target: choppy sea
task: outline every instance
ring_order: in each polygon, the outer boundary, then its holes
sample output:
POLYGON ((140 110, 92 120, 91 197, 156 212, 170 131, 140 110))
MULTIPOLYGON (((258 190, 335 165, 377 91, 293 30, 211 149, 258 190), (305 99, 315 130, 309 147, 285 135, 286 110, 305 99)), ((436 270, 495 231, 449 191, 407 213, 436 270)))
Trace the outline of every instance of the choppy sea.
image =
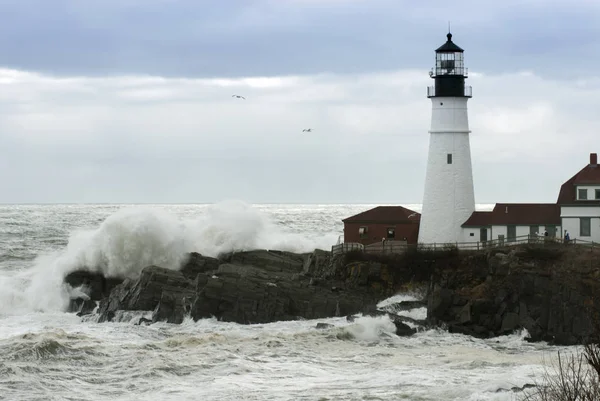
MULTIPOLYGON (((63 312, 70 293, 62 284, 62 276, 80 266, 95 266, 106 272, 134 275, 149 263, 176 269, 185 253, 193 250, 210 256, 226 250, 263 248, 310 252, 315 248, 329 249, 342 233, 341 219, 363 211, 375 205, 251 205, 235 201, 209 205, 0 205, 0 400, 424 400, 516 400, 520 395, 510 390, 538 380, 546 363, 560 349, 543 343, 531 344, 524 341, 526 333, 481 340, 440 330, 423 331, 408 339, 393 336, 394 326, 387 318, 362 317, 351 323, 342 318, 249 325, 226 323, 210 319, 176 325, 159 323, 148 326, 133 325, 134 320, 100 324, 63 312), (315 328, 317 322, 332 323, 335 327, 319 331, 315 328)), ((425 308, 405 312, 414 318, 425 318, 425 308)), ((413 294, 397 294, 395 300, 414 299, 413 294)), ((418 211, 420 205, 405 205, 418 211)))

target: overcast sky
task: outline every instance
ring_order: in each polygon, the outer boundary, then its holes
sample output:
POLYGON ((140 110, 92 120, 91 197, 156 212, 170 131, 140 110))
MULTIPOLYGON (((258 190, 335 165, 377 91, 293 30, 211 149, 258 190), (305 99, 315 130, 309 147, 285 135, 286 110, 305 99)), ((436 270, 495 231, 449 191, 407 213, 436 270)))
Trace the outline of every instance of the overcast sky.
POLYGON ((464 49, 474 95, 469 104, 476 202, 555 202, 560 185, 588 163, 590 152, 600 152, 600 23, 600 2, 596 0, 415 1, 375 0, 1 0, 0 9, 0 203, 123 202, 205 203, 234 198, 253 203, 421 203, 432 106, 424 88, 432 83, 427 74, 434 63, 434 49, 444 43, 450 20, 454 41, 464 49), (232 93, 246 96, 246 100, 232 98, 232 93))

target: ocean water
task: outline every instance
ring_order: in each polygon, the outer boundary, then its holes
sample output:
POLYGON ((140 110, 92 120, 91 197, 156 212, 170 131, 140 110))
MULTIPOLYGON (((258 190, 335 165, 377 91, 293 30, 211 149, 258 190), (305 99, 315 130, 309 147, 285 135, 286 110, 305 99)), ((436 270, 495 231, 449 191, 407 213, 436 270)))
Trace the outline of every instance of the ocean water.
MULTIPOLYGON (((362 317, 351 323, 342 318, 249 325, 226 323, 210 319, 174 325, 160 323, 148 326, 133 325, 139 315, 124 316, 118 323, 99 323, 63 312, 72 290, 62 286, 62 276, 81 266, 92 266, 105 272, 133 276, 149 263, 175 269, 187 251, 197 251, 211 256, 227 250, 264 248, 306 252, 316 248, 329 249, 342 233, 341 219, 368 209, 374 205, 252 205, 233 201, 210 205, 0 205, 0 400, 441 400, 514 400, 519 395, 509 390, 535 381, 543 371, 543 364, 560 349, 543 343, 529 344, 523 340, 526 333, 481 340, 440 330, 422 331, 407 339, 393 336, 394 327, 387 317, 362 317), (333 329, 316 330, 317 322, 333 323, 333 329)), ((412 318, 425 318, 426 310, 422 308, 404 312, 412 318)), ((410 294, 399 294, 387 301, 416 299, 410 294)), ((418 211, 420 205, 405 205, 418 211)), ((573 348, 559 348, 570 353, 573 348)))

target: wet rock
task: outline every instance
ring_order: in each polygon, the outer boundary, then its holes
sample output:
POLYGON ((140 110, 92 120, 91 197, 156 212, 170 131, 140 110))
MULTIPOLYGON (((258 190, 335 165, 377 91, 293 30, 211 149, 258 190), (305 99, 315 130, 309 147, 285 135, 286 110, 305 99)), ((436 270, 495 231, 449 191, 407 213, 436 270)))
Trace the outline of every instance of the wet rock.
POLYGON ((327 329, 335 327, 333 324, 325 323, 317 323, 316 328, 317 329, 327 329))
POLYGON ((204 256, 196 252, 191 252, 188 259, 181 269, 181 273, 187 278, 193 281, 199 273, 205 273, 209 272, 216 271, 221 263, 223 262, 218 259, 210 257, 204 256))
POLYGON ((354 280, 350 271, 339 264, 333 278, 310 277, 306 270, 316 269, 325 270, 323 265, 327 259, 321 250, 310 254, 296 254, 285 252, 260 250, 249 252, 239 252, 223 255, 218 259, 205 257, 197 253, 192 253, 180 272, 151 265, 143 269, 139 278, 125 280, 112 289, 109 296, 102 299, 98 308, 99 322, 111 321, 118 311, 152 311, 152 322, 164 321, 170 323, 180 323, 188 316, 195 320, 214 317, 220 320, 245 324, 302 319, 314 319, 359 313, 368 305, 374 305, 391 294, 379 288, 372 287, 369 281, 354 280))
MULTIPOLYGON (((108 321, 109 312, 115 312, 118 310, 155 310, 163 297, 163 293, 166 293, 165 298, 165 308, 173 307, 174 304, 183 307, 183 299, 187 297, 191 299, 194 295, 195 291, 195 286, 193 282, 185 277, 180 271, 176 271, 155 266, 149 266, 142 270, 140 278, 136 280, 126 280, 111 291, 109 297, 102 300, 99 307, 99 322, 108 321), (182 299, 181 303, 173 304, 166 300, 169 295, 169 299, 182 299)), ((174 320, 179 320, 179 316, 183 316, 185 312, 176 309, 174 320)), ((165 315, 159 311, 155 311, 157 314, 157 318, 165 315)))
POLYGON ((73 288, 82 287, 83 292, 89 296, 91 300, 98 301, 109 295, 113 288, 123 282, 123 278, 105 278, 102 273, 97 273, 84 270, 80 270, 69 273, 63 281, 68 284, 73 288))
POLYGON ((396 335, 404 337, 409 336, 411 336, 416 333, 416 329, 414 329, 402 322, 402 320, 398 318, 397 318, 393 320, 393 322, 396 327, 396 335))
POLYGON ((79 317, 86 315, 91 314, 97 306, 97 302, 92 300, 88 298, 77 298, 75 299, 71 299, 69 304, 68 311, 76 313, 79 317))

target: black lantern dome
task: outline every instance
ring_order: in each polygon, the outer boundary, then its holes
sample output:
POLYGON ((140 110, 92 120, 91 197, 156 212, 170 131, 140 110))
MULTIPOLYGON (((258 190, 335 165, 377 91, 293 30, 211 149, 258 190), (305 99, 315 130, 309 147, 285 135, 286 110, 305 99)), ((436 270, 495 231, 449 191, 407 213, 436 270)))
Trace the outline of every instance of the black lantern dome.
POLYGON ((455 44, 452 40, 452 33, 447 33, 447 42, 435 50, 436 54, 436 63, 434 69, 430 72, 430 76, 435 80, 435 86, 428 88, 428 97, 471 97, 471 86, 465 86, 465 80, 468 76, 468 72, 464 65, 464 50, 455 44))

